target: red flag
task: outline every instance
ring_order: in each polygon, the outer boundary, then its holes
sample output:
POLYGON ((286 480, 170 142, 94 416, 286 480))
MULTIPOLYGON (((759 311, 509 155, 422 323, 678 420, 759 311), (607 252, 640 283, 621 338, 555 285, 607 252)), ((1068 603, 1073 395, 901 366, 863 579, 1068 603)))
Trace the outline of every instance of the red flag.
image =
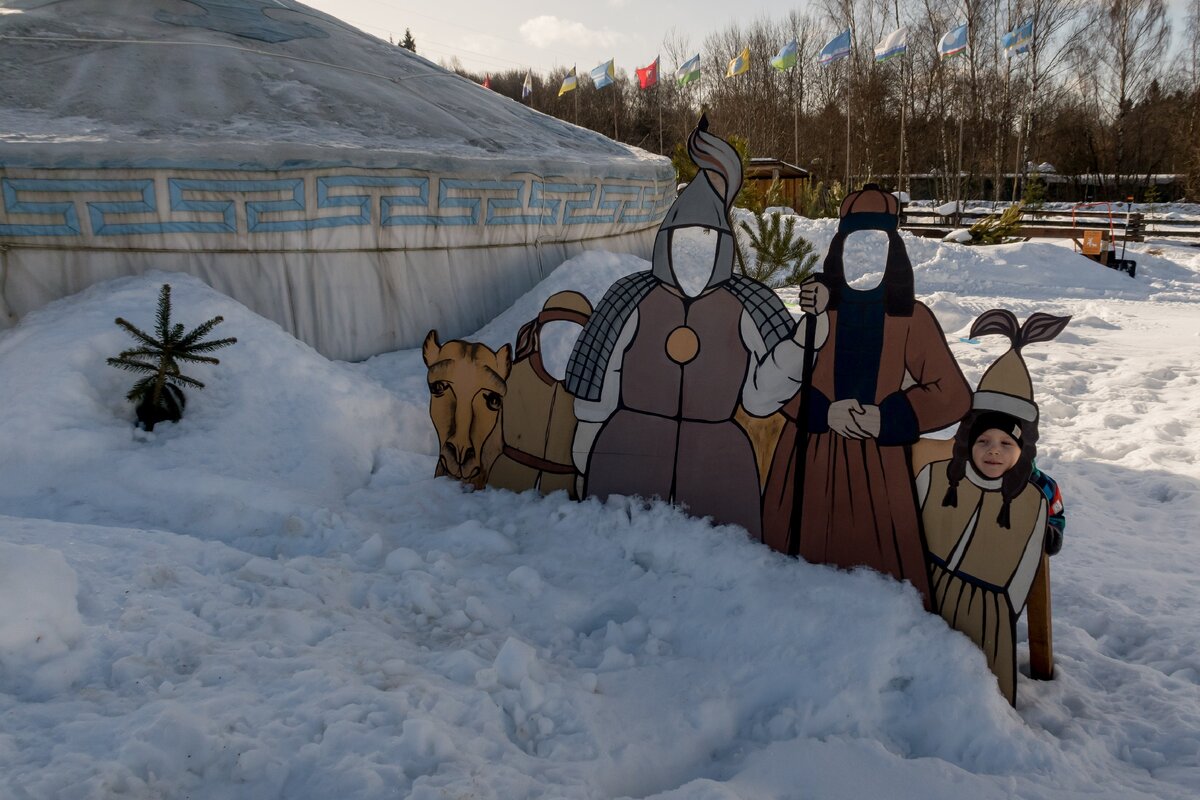
POLYGON ((640 89, 647 89, 657 84, 658 78, 659 59, 657 56, 655 61, 646 67, 636 69, 640 89))
POLYGON ((485 78, 482 84, 483 88, 491 89, 490 73, 485 73, 485 78))

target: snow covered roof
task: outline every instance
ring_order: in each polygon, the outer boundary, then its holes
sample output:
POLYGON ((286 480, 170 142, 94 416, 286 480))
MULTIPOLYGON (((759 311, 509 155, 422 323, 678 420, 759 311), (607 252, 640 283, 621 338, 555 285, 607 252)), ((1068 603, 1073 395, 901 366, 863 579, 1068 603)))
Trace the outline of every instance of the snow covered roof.
POLYGON ((59 167, 170 167, 268 169, 320 166, 394 167, 446 171, 458 161, 481 161, 503 173, 535 167, 547 174, 591 173, 600 164, 624 177, 648 177, 670 169, 666 160, 540 113, 482 87, 404 49, 371 36, 292 0, 7 0, 0 19, 0 166, 59 167))

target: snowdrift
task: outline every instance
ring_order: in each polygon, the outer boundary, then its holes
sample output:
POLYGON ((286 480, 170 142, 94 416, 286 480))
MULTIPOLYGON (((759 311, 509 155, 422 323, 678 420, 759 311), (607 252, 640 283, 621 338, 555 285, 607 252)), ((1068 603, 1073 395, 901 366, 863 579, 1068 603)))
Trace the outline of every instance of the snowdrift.
MULTIPOLYGON (((774 555, 733 527, 715 527, 659 503, 617 498, 605 504, 490 490, 471 493, 433 475, 434 456, 419 352, 398 352, 356 366, 330 362, 274 325, 193 279, 157 274, 104 283, 31 314, 0 337, 0 515, 0 596, 11 617, 0 625, 0 795, 20 797, 369 798, 702 798, 1189 798, 1200 788, 1200 692, 1194 654, 1200 631, 1191 531, 1200 526, 1195 331, 1200 266, 1175 253, 1156 256, 1175 270, 1170 285, 1151 275, 1145 297, 1112 297, 1103 273, 1075 299, 1023 281, 1040 249, 1017 247, 1002 259, 937 245, 930 253, 913 252, 918 271, 941 269, 978 295, 943 290, 923 297, 940 314, 970 381, 1005 347, 1001 342, 964 343, 953 335, 969 316, 994 305, 1077 315, 1068 337, 1034 358, 1047 426, 1040 462, 1068 491, 1068 544, 1054 562, 1057 680, 1019 683, 1019 714, 1005 704, 975 647, 922 610, 912 589, 870 572, 842 572, 774 555), (160 283, 170 277, 178 320, 189 324, 223 313, 219 334, 240 337, 216 368, 196 370, 209 388, 192 394, 184 421, 135 437, 124 374, 102 363, 127 343, 112 317, 148 322, 160 283)), ((499 344, 559 288, 580 288, 595 301, 612 278, 647 265, 627 256, 591 252, 570 261, 478 334, 499 344)))

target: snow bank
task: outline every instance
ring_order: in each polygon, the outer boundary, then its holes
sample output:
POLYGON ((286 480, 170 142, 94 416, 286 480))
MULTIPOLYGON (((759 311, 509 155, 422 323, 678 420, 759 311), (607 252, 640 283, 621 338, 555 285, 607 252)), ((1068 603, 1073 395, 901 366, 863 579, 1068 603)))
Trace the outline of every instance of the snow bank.
POLYGON ((0 683, 9 691, 28 691, 37 696, 66 687, 72 678, 71 669, 58 662, 83 632, 83 625, 76 602, 77 582, 76 575, 60 552, 37 546, 20 546, 0 542, 0 647, 0 683))
POLYGON ((193 277, 160 273, 105 283, 30 314, 0 338, 0 439, 6 443, 6 458, 0 465, 0 501, 8 512, 53 519, 157 527, 225 540, 250 539, 282 530, 305 531, 317 516, 339 507, 347 493, 367 482, 381 447, 396 445, 404 428, 424 425, 409 419, 391 395, 350 368, 330 362, 277 327, 193 277), (104 363, 134 342, 112 322, 118 315, 151 332, 159 287, 166 281, 172 284, 173 319, 190 328, 220 313, 225 318, 213 337, 236 336, 240 342, 217 353, 221 365, 185 366, 185 372, 206 383, 204 391, 189 390, 186 414, 179 424, 161 423, 150 435, 133 429, 133 405, 123 397, 136 378, 104 363))
MULTIPOLYGON (((172 276, 178 318, 190 325, 222 312, 221 333, 242 338, 203 379, 182 423, 136 438, 123 396, 128 377, 102 363, 127 343, 112 316, 148 323, 161 277, 111 283, 55 304, 0 337, 0 434, 11 455, 0 467, 0 559, 21 575, 0 581, 0 603, 32 602, 42 622, 6 621, 0 697, 0 797, 384 798, 788 798, 1194 798, 1200 788, 1200 622, 1194 530, 1200 527, 1200 365, 1195 344, 1200 259, 1179 249, 1149 254, 1142 294, 1113 296, 1102 278, 1067 297, 1035 262, 1060 256, 1039 246, 984 250, 911 240, 919 288, 951 337, 951 347, 972 384, 1007 345, 996 336, 971 345, 956 338, 981 310, 997 306, 1075 315, 1058 342, 1028 349, 1044 420, 1039 461, 1065 488, 1070 523, 1053 572, 1057 677, 1051 682, 1019 681, 1017 712, 1003 701, 979 651, 921 607, 911 588, 867 571, 845 572, 784 559, 730 527, 715 527, 659 503, 617 498, 605 503, 487 490, 473 493, 433 474, 423 366, 415 350, 356 365, 332 364, 198 282, 172 276), (27 644, 34 626, 49 633, 45 650, 27 644)), ((479 334, 492 345, 503 343, 558 289, 581 288, 595 301, 613 279, 646 263, 593 252, 572 260, 479 334)), ((833 223, 804 224, 823 249, 833 223)), ((847 250, 856 265, 867 264, 870 239, 847 250)))

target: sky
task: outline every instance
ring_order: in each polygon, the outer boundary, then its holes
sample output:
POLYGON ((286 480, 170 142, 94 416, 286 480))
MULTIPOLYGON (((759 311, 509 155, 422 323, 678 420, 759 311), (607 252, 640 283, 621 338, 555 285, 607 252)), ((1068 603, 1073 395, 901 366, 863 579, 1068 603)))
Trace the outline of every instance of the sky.
MULTIPOLYGON (((663 36, 672 28, 690 39, 690 52, 698 51, 704 36, 736 19, 745 20, 764 15, 781 18, 791 7, 762 0, 746 0, 735 5, 717 0, 699 0, 689 3, 646 3, 633 0, 599 0, 586 4, 558 4, 521 0, 503 3, 454 0, 438 3, 421 3, 410 0, 302 0, 308 5, 337 17, 379 37, 400 40, 407 27, 413 32, 419 54, 437 62, 457 56, 467 69, 496 72, 530 68, 543 74, 555 67, 577 65, 581 72, 615 57, 617 69, 632 74, 635 68, 649 64, 662 49, 663 36)), ((662 70, 674 68, 664 52, 662 70)))
MULTIPOLYGON (((765 0, 693 0, 689 2, 640 2, 636 0, 594 0, 590 3, 554 4, 539 0, 513 0, 503 3, 474 0, 446 0, 436 3, 407 0, 302 0, 307 4, 383 39, 401 40, 406 28, 412 31, 419 54, 439 63, 455 57, 469 70, 484 72, 531 69, 543 75, 558 67, 577 65, 581 73, 614 57, 617 70, 632 75, 636 67, 646 66, 661 52, 663 72, 676 68, 662 47, 665 34, 672 31, 685 38, 689 55, 699 50, 705 36, 736 20, 744 22, 763 16, 779 20, 793 8, 806 10, 818 17, 824 13, 818 3, 800 2, 793 5, 765 0)), ((1174 30, 1173 47, 1178 47, 1184 25, 1184 0, 1168 0, 1168 11, 1174 30)))

